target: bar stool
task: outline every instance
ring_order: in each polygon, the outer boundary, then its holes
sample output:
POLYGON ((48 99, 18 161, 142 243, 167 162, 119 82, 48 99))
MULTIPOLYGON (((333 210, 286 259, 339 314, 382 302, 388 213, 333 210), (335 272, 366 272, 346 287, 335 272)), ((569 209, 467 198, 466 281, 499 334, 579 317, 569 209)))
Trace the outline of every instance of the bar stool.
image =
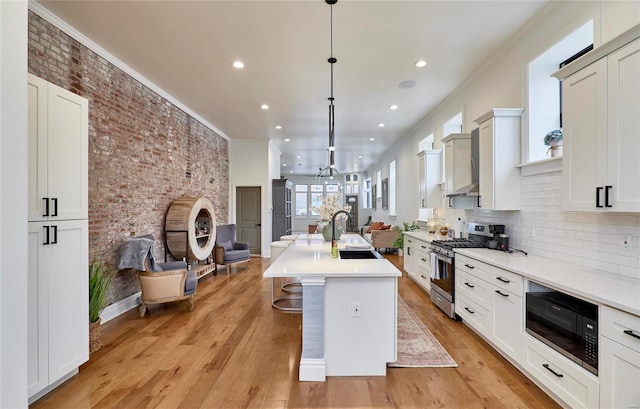
POLYGON ((280 237, 280 241, 293 241, 297 240, 298 236, 299 235, 284 235, 280 237))
MULTIPOLYGON (((276 277, 273 277, 271 285, 272 295, 272 307, 282 311, 295 312, 302 312, 302 299, 301 284, 294 279, 294 281, 286 281, 286 278, 280 278, 279 294, 276 294, 276 285, 275 283, 276 277)), ((280 241, 275 241, 271 243, 271 261, 272 263, 294 242, 290 240, 282 240, 280 241)))

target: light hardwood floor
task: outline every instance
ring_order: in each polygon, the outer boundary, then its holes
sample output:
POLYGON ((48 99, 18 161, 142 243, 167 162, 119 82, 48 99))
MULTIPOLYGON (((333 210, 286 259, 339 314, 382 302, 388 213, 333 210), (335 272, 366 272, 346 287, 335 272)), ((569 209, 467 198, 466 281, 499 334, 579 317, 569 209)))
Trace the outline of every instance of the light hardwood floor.
MULTIPOLYGON (((426 294, 405 275, 399 281, 399 293, 458 363, 459 368, 389 368, 386 377, 329 377, 326 382, 297 382, 297 376, 301 345, 301 315, 275 311, 270 304, 270 282, 260 276, 270 263, 268 259, 252 258, 248 266, 232 269, 231 273, 201 279, 195 301, 195 312, 189 313, 185 302, 150 307, 150 314, 141 319, 136 308, 103 325, 103 348, 81 367, 79 374, 32 405, 32 409, 61 408, 385 408, 555 408, 559 406, 462 323, 452 321, 432 305, 426 294)), ((385 256, 398 266, 403 260, 394 255, 385 256)))

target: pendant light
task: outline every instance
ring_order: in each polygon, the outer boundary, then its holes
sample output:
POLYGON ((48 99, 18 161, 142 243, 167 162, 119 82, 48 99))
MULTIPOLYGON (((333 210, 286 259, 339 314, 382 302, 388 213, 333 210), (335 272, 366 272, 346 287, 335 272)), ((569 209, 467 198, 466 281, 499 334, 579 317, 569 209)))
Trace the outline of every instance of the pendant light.
POLYGON ((332 8, 334 4, 336 4, 338 0, 325 0, 330 7, 330 57, 328 61, 330 64, 330 97, 328 98, 329 102, 329 148, 328 146, 329 154, 329 174, 332 178, 337 171, 335 169, 335 114, 334 99, 335 101, 333 90, 334 80, 333 69, 334 65, 337 61, 337 59, 333 57, 333 17, 332 19, 333 12, 332 8))

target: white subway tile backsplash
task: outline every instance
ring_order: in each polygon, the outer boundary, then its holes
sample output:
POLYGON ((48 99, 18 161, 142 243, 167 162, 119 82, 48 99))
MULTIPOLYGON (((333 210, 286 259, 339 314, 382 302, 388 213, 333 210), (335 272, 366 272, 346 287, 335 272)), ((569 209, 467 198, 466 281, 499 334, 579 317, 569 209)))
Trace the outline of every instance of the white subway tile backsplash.
POLYGON ((440 213, 452 227, 459 216, 467 222, 497 223, 506 225, 512 247, 524 250, 530 254, 600 269, 640 280, 640 214, 631 214, 572 212, 563 212, 562 207, 563 188, 561 171, 557 173, 531 176, 521 178, 521 211, 500 212, 481 209, 465 210, 455 209, 449 210, 443 209, 440 213), (627 235, 630 239, 628 246, 623 247, 623 239, 627 235), (529 226, 533 226, 534 237, 530 237, 531 230, 529 226))

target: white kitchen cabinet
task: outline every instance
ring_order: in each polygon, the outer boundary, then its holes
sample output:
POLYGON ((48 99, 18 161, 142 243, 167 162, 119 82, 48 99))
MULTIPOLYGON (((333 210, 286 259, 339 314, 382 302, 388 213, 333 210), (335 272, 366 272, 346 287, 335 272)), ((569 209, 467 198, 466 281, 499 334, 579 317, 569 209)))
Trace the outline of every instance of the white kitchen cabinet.
POLYGON ((72 220, 51 222, 30 222, 28 236, 29 253, 28 270, 28 395, 32 396, 76 369, 89 358, 88 339, 88 220, 72 220))
POLYGON ((455 303, 456 313, 462 317, 463 321, 472 327, 493 344, 500 353, 510 358, 515 362, 519 362, 521 358, 521 336, 523 329, 523 277, 518 275, 457 253, 456 258, 455 303))
POLYGON ((28 195, 29 199, 28 220, 33 221, 80 219, 87 219, 88 212, 88 101, 84 98, 30 74, 28 78, 28 164, 29 174, 28 195))
POLYGON ((418 239, 414 237, 405 235, 404 244, 404 269, 412 279, 428 293, 430 292, 430 278, 431 270, 430 266, 429 243, 424 240, 418 239))
POLYGON ((442 203, 441 189, 439 184, 442 182, 442 150, 429 150, 418 153, 419 161, 419 175, 420 197, 420 203, 419 207, 424 208, 440 208, 442 203))
POLYGON ((640 114, 640 38, 621 46, 594 62, 576 71, 569 66, 555 74, 562 81, 563 99, 563 172, 564 194, 563 209, 571 211, 640 212, 640 186, 638 179, 640 172, 640 162, 637 155, 640 150, 640 114))
POLYGON ((89 357, 88 296, 88 221, 87 172, 88 104, 87 100, 29 74, 28 87, 28 201, 29 205, 28 242, 28 395, 35 400, 78 368, 89 357))
POLYGON ((599 379, 559 353, 524 332, 522 336, 523 351, 522 367, 538 381, 556 395, 571 408, 599 408, 599 379))
POLYGON ((629 408, 640 407, 640 318, 605 306, 600 306, 600 327, 601 333, 599 345, 600 352, 599 359, 599 376, 601 381, 600 408, 629 408))
POLYGON ((446 196, 472 183, 471 143, 471 134, 453 134, 448 135, 441 140, 444 146, 445 175, 444 176, 444 203, 440 206, 452 208, 472 208, 476 198, 468 205, 466 197, 459 201, 463 206, 459 206, 453 201, 460 198, 446 198, 446 196))
POLYGON ((501 109, 495 108, 474 120, 479 126, 479 164, 475 164, 479 170, 479 208, 493 210, 520 210, 520 170, 518 166, 520 162, 520 134, 522 109, 501 109))

